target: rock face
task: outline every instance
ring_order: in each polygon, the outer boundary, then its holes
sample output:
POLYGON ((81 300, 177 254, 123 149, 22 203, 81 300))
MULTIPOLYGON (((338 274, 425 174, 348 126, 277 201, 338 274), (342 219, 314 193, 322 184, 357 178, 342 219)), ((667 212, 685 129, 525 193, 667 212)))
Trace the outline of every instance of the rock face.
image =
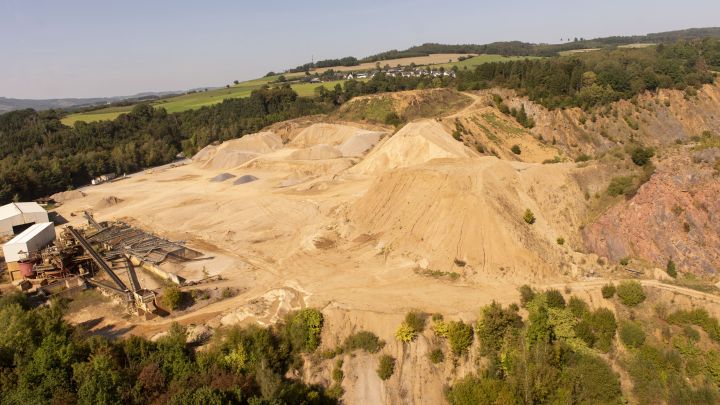
POLYGON ((663 268, 671 257, 681 271, 690 272, 700 275, 715 275, 720 269, 720 179, 710 166, 694 163, 687 157, 676 157, 662 162, 658 170, 648 182, 642 186, 633 198, 613 207, 585 230, 584 237, 589 249, 615 260, 628 256, 643 259, 663 268))

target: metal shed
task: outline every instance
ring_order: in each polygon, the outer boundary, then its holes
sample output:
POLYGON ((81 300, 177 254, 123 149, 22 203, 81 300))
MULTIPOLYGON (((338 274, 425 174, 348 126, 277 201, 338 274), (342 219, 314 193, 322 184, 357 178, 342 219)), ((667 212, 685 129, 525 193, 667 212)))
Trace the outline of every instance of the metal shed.
POLYGON ((12 239, 3 246, 3 252, 7 263, 17 262, 21 260, 29 258, 29 255, 37 252, 48 245, 55 240, 56 236, 54 224, 50 222, 45 222, 33 225, 12 239))
POLYGON ((11 203, 0 207, 0 236, 7 236, 20 234, 23 231, 34 224, 49 222, 49 218, 45 209, 35 202, 20 202, 16 203, 11 203))

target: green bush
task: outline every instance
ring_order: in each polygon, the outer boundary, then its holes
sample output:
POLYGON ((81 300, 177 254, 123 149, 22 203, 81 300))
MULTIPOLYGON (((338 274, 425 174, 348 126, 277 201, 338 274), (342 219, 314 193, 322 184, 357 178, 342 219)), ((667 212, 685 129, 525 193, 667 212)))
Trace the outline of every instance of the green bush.
POLYGON ((454 355, 459 356, 467 352, 473 341, 474 337, 472 326, 461 321, 452 321, 448 323, 448 339, 451 350, 454 355))
POLYGON ((634 163, 638 166, 645 166, 650 160, 654 156, 654 152, 652 148, 645 148, 641 146, 636 146, 631 153, 631 158, 634 163))
POLYGON ((635 281, 625 281, 620 283, 617 287, 617 294, 622 304, 633 307, 643 302, 646 298, 644 290, 642 286, 639 282, 635 281))
POLYGON ((341 383, 344 378, 344 373, 342 370, 343 365, 343 361, 342 359, 338 359, 335 364, 335 366, 332 372, 332 379, 337 383, 341 383))
POLYGON ((707 311, 703 308, 699 308, 688 311, 680 310, 668 315, 667 320, 669 323, 678 325, 691 324, 701 327, 706 332, 710 338, 716 342, 720 342, 720 323, 717 318, 711 317, 707 311))
POLYGON ((443 362, 444 360, 444 355, 441 349, 437 348, 428 353, 428 356, 430 360, 433 364, 437 364, 443 362))
POLYGON ((582 322, 586 322, 592 332, 594 339, 590 339, 594 342, 589 346, 604 352, 608 352, 611 348, 613 339, 616 333, 617 325, 614 314, 608 308, 599 308, 584 317, 582 322))
POLYGON ((589 307, 587 303, 583 300, 577 297, 572 296, 568 303, 568 307, 575 317, 580 318, 584 316, 589 313, 589 307))
POLYGON ((557 244, 562 246, 563 244, 564 246, 565 240, 563 237, 558 237, 556 240, 556 242, 557 244))
POLYGON ((534 224, 536 220, 536 219, 533 212, 532 212, 529 208, 525 210, 523 217, 524 221, 528 224, 534 224))
POLYGON ((377 371, 378 376, 383 380, 387 380, 393 375, 395 367, 395 359, 389 355, 385 354, 380 357, 379 361, 379 365, 377 371))
POLYGON ((674 278, 678 277, 677 276, 677 273, 676 266, 673 260, 669 259, 666 266, 666 270, 667 274, 674 278))
POLYGON ((616 293, 616 289, 614 285, 611 283, 607 283, 609 284, 604 285, 601 290, 603 298, 608 299, 612 298, 615 294, 616 293))
POLYGON ((550 289, 545 292, 547 306, 550 308, 565 308, 566 304, 565 300, 561 292, 556 289, 550 289))
POLYGON ((442 320, 438 321, 436 321, 432 326, 431 328, 436 335, 437 336, 443 338, 447 338, 448 336, 449 331, 449 327, 448 323, 442 320))
POLYGON ((525 307, 528 303, 534 299, 536 294, 534 290, 528 285, 523 285, 518 288, 518 292, 519 291, 521 296, 520 301, 522 306, 525 307))
POLYGON ((344 342, 343 345, 344 350, 348 351, 352 351, 360 349, 370 353, 375 353, 381 350, 385 346, 385 342, 373 333, 368 331, 359 331, 347 337, 344 342))
POLYGON ((286 333, 293 348, 300 352, 313 352, 320 345, 320 337, 322 330, 324 319, 322 313, 316 309, 310 308, 306 308, 294 313, 289 314, 286 318, 286 333))
POLYGON ((163 289, 163 292, 161 298, 162 303, 170 310, 175 310, 179 308, 182 304, 184 299, 183 293, 178 286, 173 285, 163 289))
POLYGON ((480 319, 478 321, 476 330, 481 346, 481 354, 489 354, 496 353, 500 348, 505 337, 517 333, 519 328, 523 325, 522 320, 517 311, 511 308, 503 309, 500 304, 495 302, 483 308, 480 319))
POLYGON ((512 153, 517 154, 515 155, 519 155, 521 154, 521 150, 520 146, 516 144, 517 145, 513 145, 511 148, 512 153))
POLYGON ((619 332, 620 338, 623 343, 626 347, 633 348, 638 348, 644 344, 645 338, 645 334, 641 327, 637 323, 630 321, 621 321, 620 323, 619 332))
POLYGON ((406 314, 404 322, 409 326, 417 333, 422 333, 425 328, 428 315, 426 313, 418 312, 410 312, 406 314))

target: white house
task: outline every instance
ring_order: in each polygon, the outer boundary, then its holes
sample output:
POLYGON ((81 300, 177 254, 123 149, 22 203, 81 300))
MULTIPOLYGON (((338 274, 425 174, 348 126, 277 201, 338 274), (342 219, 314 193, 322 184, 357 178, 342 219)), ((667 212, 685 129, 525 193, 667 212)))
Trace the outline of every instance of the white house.
POLYGON ((39 223, 45 223, 49 222, 49 218, 45 209, 35 202, 19 202, 17 203, 11 203, 0 207, 0 236, 9 236, 18 234, 32 225, 39 223))

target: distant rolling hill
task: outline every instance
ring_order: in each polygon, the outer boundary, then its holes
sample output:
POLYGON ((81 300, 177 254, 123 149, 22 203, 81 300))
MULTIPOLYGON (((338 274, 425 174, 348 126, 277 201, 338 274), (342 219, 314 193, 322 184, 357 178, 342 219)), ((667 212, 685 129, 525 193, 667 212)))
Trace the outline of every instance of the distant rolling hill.
POLYGON ((165 91, 167 92, 145 92, 127 96, 121 96, 93 98, 71 98, 49 99, 23 99, 0 97, 0 113, 21 109, 31 108, 36 110, 59 109, 66 109, 95 106, 123 101, 133 101, 152 100, 170 95, 180 94, 182 92, 165 91))

